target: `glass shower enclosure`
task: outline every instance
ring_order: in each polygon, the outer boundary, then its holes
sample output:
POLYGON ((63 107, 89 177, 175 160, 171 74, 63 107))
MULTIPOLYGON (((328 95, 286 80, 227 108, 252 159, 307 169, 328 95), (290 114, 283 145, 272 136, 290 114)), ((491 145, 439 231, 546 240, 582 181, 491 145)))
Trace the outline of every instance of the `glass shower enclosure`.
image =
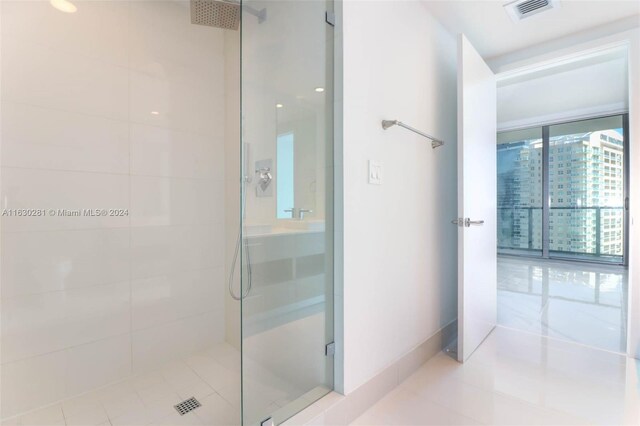
POLYGON ((333 241, 333 34, 331 2, 321 1, 300 2, 259 0, 245 3, 242 19, 242 137, 244 153, 243 236, 247 244, 243 245, 242 298, 243 414, 245 422, 252 424, 271 419, 277 424, 330 391, 333 386, 333 241))
POLYGON ((0 418, 3 424, 113 424, 280 424, 333 389, 333 34, 331 1, 133 0, 2 0, 0 6, 0 418))

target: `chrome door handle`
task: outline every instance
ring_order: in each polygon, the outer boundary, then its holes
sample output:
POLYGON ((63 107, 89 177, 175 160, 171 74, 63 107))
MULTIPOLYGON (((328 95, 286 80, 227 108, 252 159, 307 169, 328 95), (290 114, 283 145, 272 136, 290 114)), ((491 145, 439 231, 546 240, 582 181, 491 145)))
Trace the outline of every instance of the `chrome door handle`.
POLYGON ((479 226, 484 224, 484 220, 480 220, 474 221, 470 220, 470 218, 466 218, 465 221, 465 225, 466 227, 470 227, 471 225, 475 225, 479 226))
POLYGON ((451 221, 452 224, 457 225, 460 227, 469 227, 472 225, 480 226, 484 224, 484 220, 481 220, 473 221, 469 218, 458 218, 451 221))

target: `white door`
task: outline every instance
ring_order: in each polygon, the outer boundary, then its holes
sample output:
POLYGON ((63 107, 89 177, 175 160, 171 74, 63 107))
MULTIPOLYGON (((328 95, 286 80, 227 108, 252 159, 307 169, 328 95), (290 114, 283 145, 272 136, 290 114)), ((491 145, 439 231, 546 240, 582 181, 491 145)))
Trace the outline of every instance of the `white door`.
POLYGON ((458 220, 458 306, 458 360, 464 363, 495 327, 497 314, 497 247, 496 234, 497 208, 496 182, 497 178, 496 161, 496 80, 493 73, 464 35, 460 35, 458 43, 458 220))

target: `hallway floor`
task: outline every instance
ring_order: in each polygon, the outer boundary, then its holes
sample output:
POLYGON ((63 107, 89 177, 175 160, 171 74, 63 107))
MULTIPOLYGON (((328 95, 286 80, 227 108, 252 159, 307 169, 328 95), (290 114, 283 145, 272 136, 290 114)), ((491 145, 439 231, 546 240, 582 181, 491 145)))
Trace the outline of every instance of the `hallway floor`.
POLYGON ((599 265, 579 262, 548 260, 520 257, 498 257, 498 324, 508 327, 563 340, 570 341, 621 353, 626 352, 627 292, 627 271, 620 266, 599 265))
POLYGON ((640 362, 617 354, 498 326, 466 363, 460 364, 443 353, 438 354, 394 390, 352 423, 360 426, 385 425, 583 425, 591 424, 614 425, 640 425, 640 362))

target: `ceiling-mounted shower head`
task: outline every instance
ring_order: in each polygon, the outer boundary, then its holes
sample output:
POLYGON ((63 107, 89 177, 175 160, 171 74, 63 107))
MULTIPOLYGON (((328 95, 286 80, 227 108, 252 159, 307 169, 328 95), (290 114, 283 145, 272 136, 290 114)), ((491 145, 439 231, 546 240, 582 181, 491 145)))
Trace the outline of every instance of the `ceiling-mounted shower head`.
POLYGON ((191 23, 225 29, 238 30, 240 22, 241 13, 240 4, 233 2, 218 0, 191 0, 191 23))

